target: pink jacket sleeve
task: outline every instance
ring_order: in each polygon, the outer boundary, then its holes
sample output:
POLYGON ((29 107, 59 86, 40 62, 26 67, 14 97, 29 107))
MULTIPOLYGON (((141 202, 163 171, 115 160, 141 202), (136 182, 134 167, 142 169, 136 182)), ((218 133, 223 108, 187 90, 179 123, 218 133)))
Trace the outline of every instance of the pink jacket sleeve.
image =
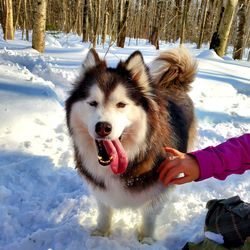
POLYGON ((190 153, 192 155, 196 158, 199 164, 200 168, 200 176, 197 181, 203 180, 212 177, 214 177, 218 179, 223 180, 229 175, 234 174, 243 174, 246 170, 250 169, 250 134, 245 134, 237 138, 232 138, 223 143, 219 145, 214 147, 210 147, 190 153))

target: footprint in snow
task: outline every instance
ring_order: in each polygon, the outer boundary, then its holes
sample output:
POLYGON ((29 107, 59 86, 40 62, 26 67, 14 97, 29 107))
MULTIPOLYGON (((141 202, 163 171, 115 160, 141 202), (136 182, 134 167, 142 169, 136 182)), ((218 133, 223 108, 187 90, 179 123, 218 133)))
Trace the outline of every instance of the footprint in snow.
POLYGON ((44 122, 37 118, 36 120, 35 118, 35 122, 40 125, 44 126, 46 124, 44 122))

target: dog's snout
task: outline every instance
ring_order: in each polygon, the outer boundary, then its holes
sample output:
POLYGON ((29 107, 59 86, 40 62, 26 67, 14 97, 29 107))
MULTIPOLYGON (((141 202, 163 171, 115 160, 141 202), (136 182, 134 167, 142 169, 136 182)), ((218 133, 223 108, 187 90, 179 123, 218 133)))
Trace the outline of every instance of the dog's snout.
POLYGON ((110 123, 106 122, 98 122, 95 127, 95 131, 99 136, 104 137, 110 134, 112 130, 112 125, 110 123))

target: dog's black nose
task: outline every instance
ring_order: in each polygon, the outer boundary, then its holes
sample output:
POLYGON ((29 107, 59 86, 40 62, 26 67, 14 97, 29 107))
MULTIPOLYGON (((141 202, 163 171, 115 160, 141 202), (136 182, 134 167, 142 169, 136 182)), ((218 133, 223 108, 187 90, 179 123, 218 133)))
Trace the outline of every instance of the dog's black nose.
POLYGON ((95 131, 99 136, 104 137, 110 134, 112 130, 112 125, 110 123, 106 122, 98 122, 95 127, 95 131))

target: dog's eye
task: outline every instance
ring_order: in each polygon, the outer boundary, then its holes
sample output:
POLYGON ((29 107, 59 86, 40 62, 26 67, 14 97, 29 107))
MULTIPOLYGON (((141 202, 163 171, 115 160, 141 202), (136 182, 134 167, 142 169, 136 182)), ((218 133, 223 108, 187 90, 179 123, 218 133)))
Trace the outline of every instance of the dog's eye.
POLYGON ((120 102, 116 104, 116 107, 119 108, 123 108, 127 105, 124 103, 120 102))
POLYGON ((99 104, 95 101, 90 101, 92 102, 88 102, 89 105, 95 107, 99 106, 97 105, 99 104))

